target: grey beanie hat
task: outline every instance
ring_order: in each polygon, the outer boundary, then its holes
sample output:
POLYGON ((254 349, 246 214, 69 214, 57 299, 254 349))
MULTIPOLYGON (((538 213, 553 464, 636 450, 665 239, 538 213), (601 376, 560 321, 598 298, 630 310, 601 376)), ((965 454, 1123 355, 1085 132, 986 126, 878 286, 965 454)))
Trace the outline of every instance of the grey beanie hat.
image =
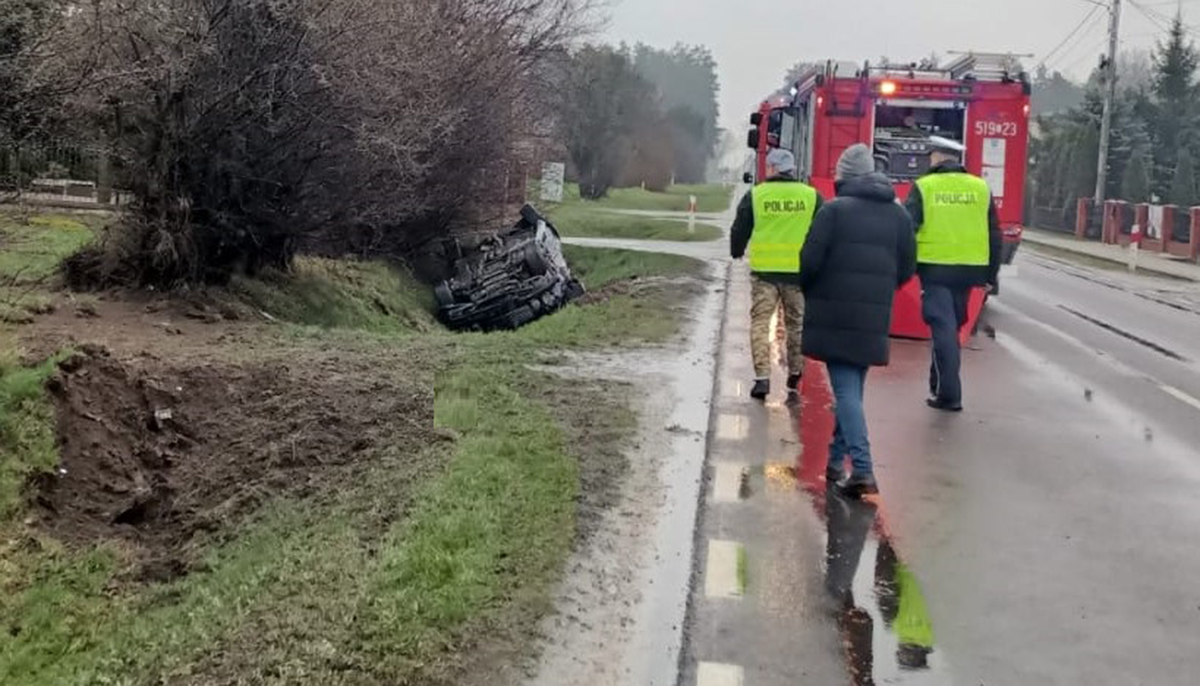
POLYGON ((836 165, 836 178, 840 180, 867 175, 875 172, 875 162, 871 149, 864 144, 860 143, 851 146, 842 153, 836 165))
POLYGON ((779 173, 791 173, 796 171, 796 165, 794 156, 790 151, 778 148, 770 150, 766 158, 767 165, 774 168, 779 173))

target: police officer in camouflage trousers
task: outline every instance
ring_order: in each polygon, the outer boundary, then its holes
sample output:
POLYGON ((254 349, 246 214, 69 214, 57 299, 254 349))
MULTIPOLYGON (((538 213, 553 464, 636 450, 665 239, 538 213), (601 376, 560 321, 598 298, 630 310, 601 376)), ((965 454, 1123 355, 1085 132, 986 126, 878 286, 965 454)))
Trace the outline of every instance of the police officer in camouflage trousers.
POLYGON ((970 291, 976 287, 995 288, 1000 265, 1002 238, 996 208, 985 180, 967 172, 961 163, 962 144, 939 137, 930 137, 933 148, 930 171, 915 183, 905 204, 917 229, 917 260, 922 289, 922 314, 932 331, 933 348, 928 406, 942 411, 957 412, 962 410, 961 357, 959 330, 967 320, 970 291))
POLYGON ((762 401, 770 393, 770 323, 772 315, 781 308, 786 332, 789 401, 794 401, 803 370, 801 339, 804 305, 800 284, 800 253, 816 212, 822 204, 822 198, 815 189, 797 179, 793 153, 775 148, 766 157, 768 178, 745 195, 740 202, 731 232, 731 256, 738 260, 749 251, 752 291, 751 322, 751 345, 755 377, 751 396, 762 401))

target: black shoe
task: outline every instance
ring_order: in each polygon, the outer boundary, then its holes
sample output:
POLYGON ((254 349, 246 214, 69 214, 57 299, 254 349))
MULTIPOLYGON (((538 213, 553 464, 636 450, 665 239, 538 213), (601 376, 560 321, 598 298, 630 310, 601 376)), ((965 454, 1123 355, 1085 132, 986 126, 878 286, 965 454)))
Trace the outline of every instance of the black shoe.
POLYGON ((760 379, 755 381, 754 385, 750 392, 751 397, 758 400, 764 400, 770 394, 770 383, 769 379, 760 379))
POLYGON ((798 373, 792 373, 787 378, 787 387, 790 391, 794 390, 798 391, 802 377, 802 375, 798 373))
POLYGON ((955 413, 963 411, 963 406, 959 403, 952 403, 934 397, 930 397, 926 401, 927 406, 934 409, 942 411, 955 413))
POLYGON ((837 486, 839 482, 843 480, 846 476, 843 470, 830 466, 828 466, 825 473, 826 483, 828 488, 832 488, 837 486))
POLYGON ((855 474, 837 484, 838 489, 844 496, 852 498, 860 498, 865 495, 871 495, 879 493, 878 485, 874 476, 869 474, 863 475, 855 474))

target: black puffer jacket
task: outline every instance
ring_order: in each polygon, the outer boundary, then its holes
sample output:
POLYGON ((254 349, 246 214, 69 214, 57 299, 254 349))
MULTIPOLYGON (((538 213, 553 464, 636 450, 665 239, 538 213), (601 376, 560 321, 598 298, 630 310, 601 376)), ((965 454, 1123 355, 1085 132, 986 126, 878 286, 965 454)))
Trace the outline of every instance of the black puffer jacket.
POLYGON ((836 200, 826 204, 817 214, 801 254, 801 283, 806 297, 803 336, 803 354, 817 359, 863 366, 885 366, 889 358, 888 334, 895 290, 913 277, 916 267, 916 242, 912 221, 905 209, 895 202, 895 194, 889 179, 877 173, 838 183, 836 200))

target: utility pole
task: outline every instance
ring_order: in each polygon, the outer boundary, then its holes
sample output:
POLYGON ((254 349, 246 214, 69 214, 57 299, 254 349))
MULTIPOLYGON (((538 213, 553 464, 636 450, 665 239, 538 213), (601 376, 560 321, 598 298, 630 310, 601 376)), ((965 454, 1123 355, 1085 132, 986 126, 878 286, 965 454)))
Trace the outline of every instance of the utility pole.
POLYGON ((1105 198, 1107 167, 1111 129, 1112 112, 1116 92, 1117 70, 1117 58, 1121 0, 1111 0, 1109 8, 1110 15, 1109 30, 1109 44, 1105 72, 1104 97, 1099 146, 1097 181, 1094 200, 1097 206, 1103 205, 1105 198))

